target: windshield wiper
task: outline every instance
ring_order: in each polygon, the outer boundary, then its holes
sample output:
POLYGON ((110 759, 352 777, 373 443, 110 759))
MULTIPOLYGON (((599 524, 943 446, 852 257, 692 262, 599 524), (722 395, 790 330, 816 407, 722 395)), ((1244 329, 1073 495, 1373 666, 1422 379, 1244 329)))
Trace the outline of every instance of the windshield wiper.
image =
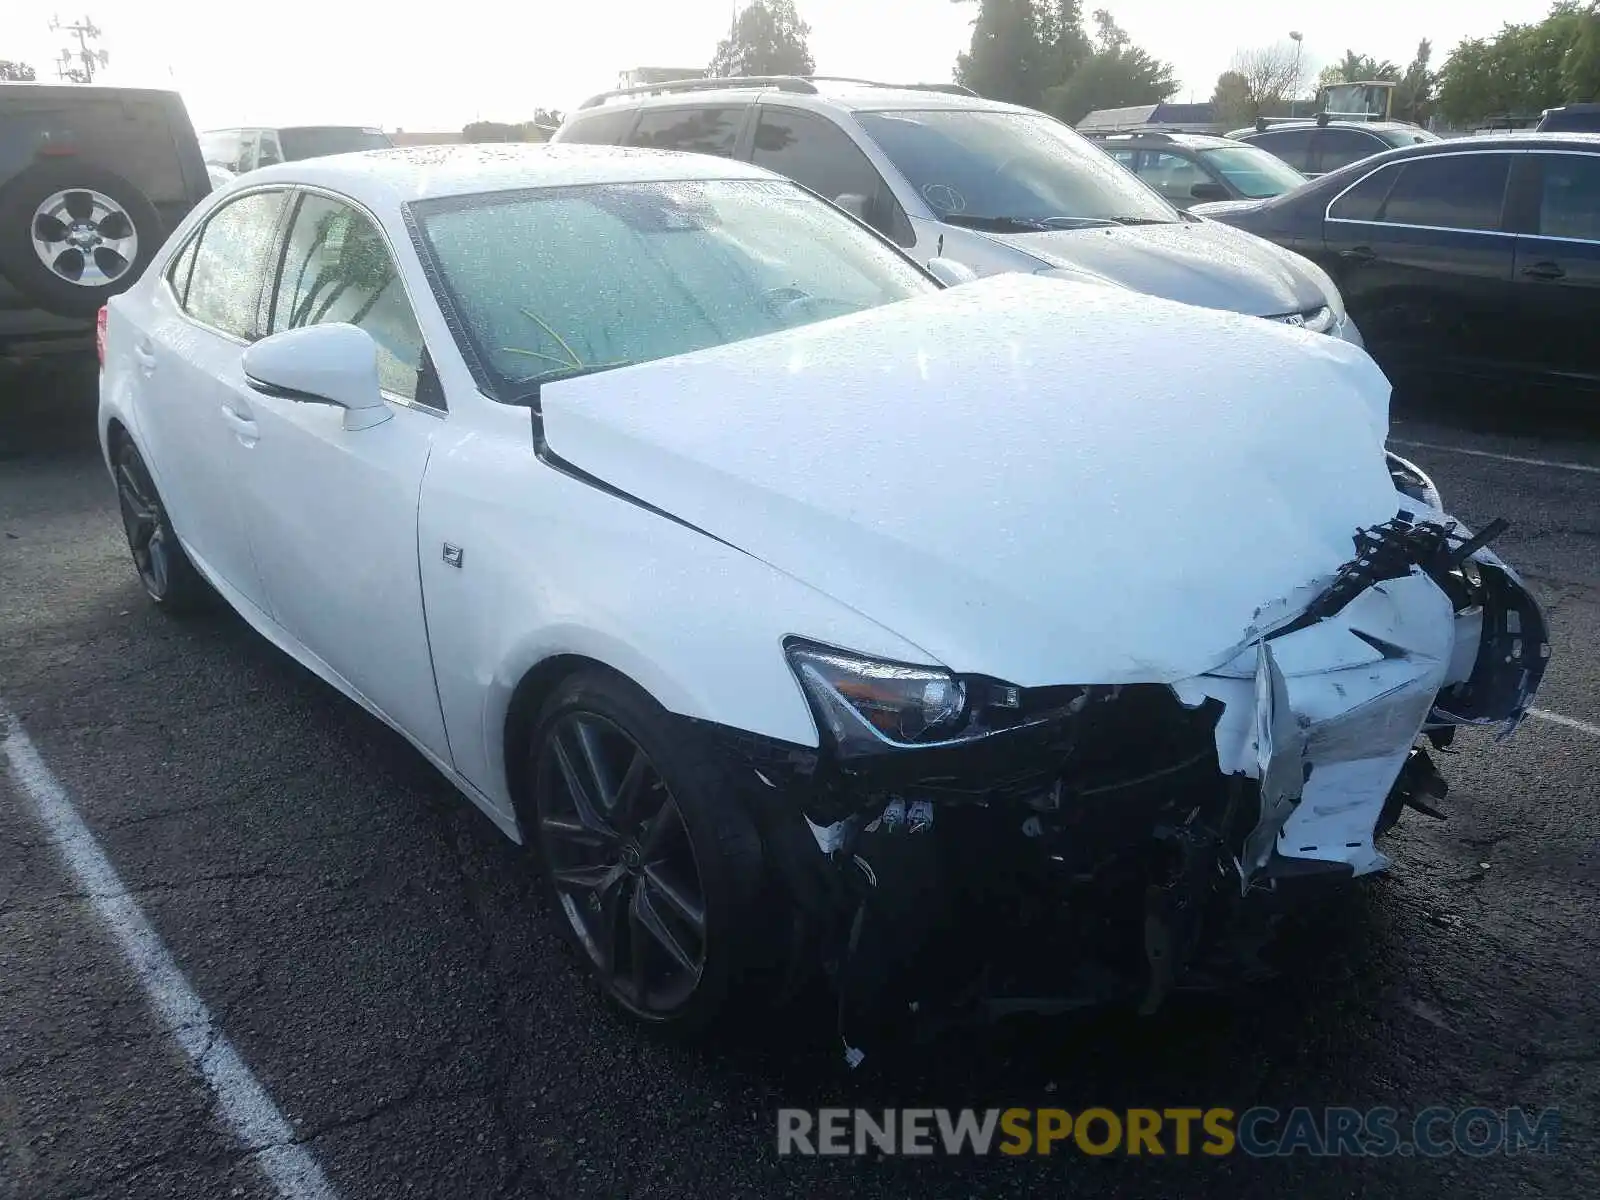
POLYGON ((962 213, 945 213, 940 215, 941 222, 993 232, 1027 232, 1049 230, 1050 226, 1039 220, 1005 216, 990 216, 962 213))
POLYGON ((633 360, 622 360, 610 362, 566 367, 558 367, 513 381, 511 386, 516 387, 533 384, 528 390, 515 394, 507 403, 514 405, 531 406, 539 400, 541 387, 546 384, 557 382, 631 365, 633 360))
POLYGON ((1178 223, 1174 221, 1162 218, 1156 218, 1123 216, 1111 219, 1117 224, 1127 226, 1160 225, 1178 223))

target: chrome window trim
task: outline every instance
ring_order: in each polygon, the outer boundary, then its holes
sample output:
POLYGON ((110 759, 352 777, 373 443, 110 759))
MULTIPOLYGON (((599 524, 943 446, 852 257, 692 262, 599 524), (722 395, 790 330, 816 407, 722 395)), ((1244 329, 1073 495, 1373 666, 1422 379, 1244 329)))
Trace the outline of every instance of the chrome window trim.
POLYGON ((1372 221, 1348 218, 1335 218, 1331 216, 1331 208, 1349 192, 1380 172, 1392 168, 1402 167, 1415 160, 1454 157, 1485 157, 1493 155, 1515 155, 1531 153, 1528 149, 1499 147, 1491 149, 1468 149, 1413 156, 1379 164, 1343 189, 1329 201, 1324 210, 1324 222, 1443 232, 1516 237, 1515 233, 1502 230, 1463 229, 1456 227, 1434 226, 1382 221, 1372 221))

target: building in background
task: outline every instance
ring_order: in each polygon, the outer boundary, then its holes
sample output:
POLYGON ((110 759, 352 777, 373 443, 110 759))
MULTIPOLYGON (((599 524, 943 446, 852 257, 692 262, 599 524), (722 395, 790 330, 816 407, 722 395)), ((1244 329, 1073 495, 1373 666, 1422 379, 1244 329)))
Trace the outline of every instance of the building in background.
POLYGON ((620 72, 618 86, 624 88, 654 85, 682 79, 696 79, 706 77, 705 69, 688 68, 638 67, 620 72))

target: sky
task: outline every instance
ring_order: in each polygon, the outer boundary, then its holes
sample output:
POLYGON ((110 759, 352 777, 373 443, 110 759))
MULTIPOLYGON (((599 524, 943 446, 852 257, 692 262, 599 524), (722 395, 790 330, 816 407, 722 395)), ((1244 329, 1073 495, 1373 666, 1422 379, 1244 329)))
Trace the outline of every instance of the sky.
MULTIPOLYGON (((86 11, 101 29, 110 64, 97 81, 117 85, 174 87, 182 93, 197 129, 240 124, 355 123, 413 130, 452 130, 476 119, 515 121, 530 119, 536 107, 570 109, 588 95, 614 85, 619 71, 636 66, 703 67, 728 28, 735 0, 532 0, 501 6, 477 0, 362 6, 318 0, 276 0, 260 5, 226 5, 183 0, 88 0, 88 8, 67 9, 39 0, 5 0, 0 11, 0 57, 26 60, 46 79, 66 38, 47 29, 51 15, 75 19, 86 11)), ((1548 0, 1341 0, 1325 5, 1287 5, 1278 0, 1086 0, 1085 9, 1107 6, 1137 44, 1174 66, 1182 84, 1175 100, 1208 100, 1216 78, 1238 50, 1284 40, 1292 28, 1301 32, 1306 79, 1349 49, 1406 65, 1422 37, 1432 38, 1436 65, 1460 38, 1492 35, 1503 23, 1537 20, 1550 8, 1548 0)), ((819 72, 895 81, 948 81, 957 53, 969 46, 975 5, 947 0, 797 0, 819 72)))

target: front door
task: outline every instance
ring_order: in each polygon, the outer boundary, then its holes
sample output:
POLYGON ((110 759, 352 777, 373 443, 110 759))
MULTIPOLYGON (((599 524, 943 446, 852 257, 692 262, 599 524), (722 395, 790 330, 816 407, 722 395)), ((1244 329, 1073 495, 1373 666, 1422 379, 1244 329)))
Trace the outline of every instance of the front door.
POLYGON ((248 391, 240 398, 253 429, 236 456, 250 501, 252 541, 277 621, 291 636, 425 747, 447 763, 450 757, 434 681, 418 571, 417 514, 421 481, 445 412, 417 401, 424 344, 387 241, 369 216, 337 198, 309 192, 299 198, 269 308, 271 332, 328 322, 352 323, 370 333, 379 346, 379 376, 393 419, 363 430, 345 430, 343 409, 248 391))

